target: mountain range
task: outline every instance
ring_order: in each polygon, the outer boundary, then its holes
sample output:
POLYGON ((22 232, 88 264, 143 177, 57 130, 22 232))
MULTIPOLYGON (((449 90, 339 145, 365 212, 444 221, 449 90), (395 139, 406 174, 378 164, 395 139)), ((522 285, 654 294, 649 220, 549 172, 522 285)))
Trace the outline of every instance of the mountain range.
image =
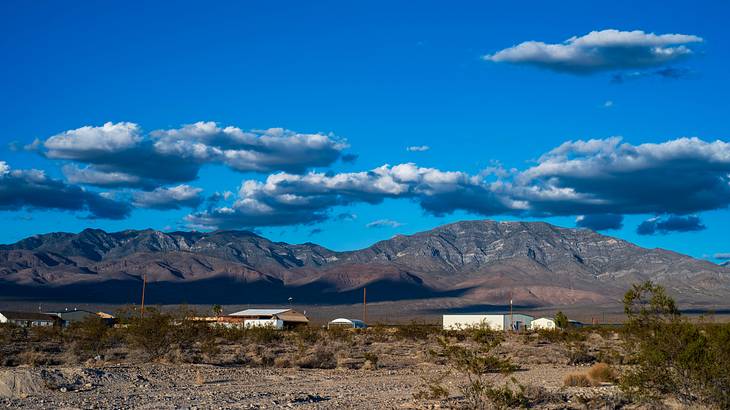
POLYGON ((646 249, 625 241, 588 230, 563 228, 541 222, 462 221, 412 235, 399 235, 361 250, 339 252, 311 243, 295 245, 271 241, 250 231, 182 232, 164 232, 153 230, 133 230, 111 233, 96 229, 87 229, 79 233, 54 233, 32 236, 10 245, 0 245, 0 297, 8 298, 120 303, 138 303, 142 281, 147 280, 148 303, 280 303, 293 296, 298 302, 322 304, 358 303, 366 286, 369 301, 386 301, 434 298, 450 298, 462 304, 507 304, 511 298, 517 306, 541 306, 617 303, 631 284, 649 279, 661 284, 680 302, 695 305, 730 305, 730 268, 663 249, 646 249))

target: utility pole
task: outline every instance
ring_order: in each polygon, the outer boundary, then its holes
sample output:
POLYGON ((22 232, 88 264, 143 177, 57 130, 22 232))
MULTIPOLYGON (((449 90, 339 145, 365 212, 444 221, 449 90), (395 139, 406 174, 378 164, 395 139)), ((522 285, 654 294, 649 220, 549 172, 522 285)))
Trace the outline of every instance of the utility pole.
POLYGON ((146 284, 146 273, 144 273, 143 276, 143 283, 141 301, 141 306, 140 317, 143 317, 144 315, 145 292, 146 284))
POLYGON ((363 290, 363 322, 367 323, 367 313, 366 294, 366 287, 364 287, 363 290))
POLYGON ((513 310, 513 293, 514 292, 510 291, 510 327, 512 331, 516 330, 514 329, 513 310))

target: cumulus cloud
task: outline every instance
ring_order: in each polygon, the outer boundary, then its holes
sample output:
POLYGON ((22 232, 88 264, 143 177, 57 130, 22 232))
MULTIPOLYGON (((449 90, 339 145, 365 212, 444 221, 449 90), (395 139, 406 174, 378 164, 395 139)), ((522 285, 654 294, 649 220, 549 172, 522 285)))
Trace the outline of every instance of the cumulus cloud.
POLYGON ((623 216, 615 214, 595 214, 591 215, 581 215, 576 218, 576 227, 585 228, 597 231, 606 230, 617 230, 623 228, 623 216))
POLYGON ((432 168, 419 167, 411 163, 392 166, 386 165, 364 172, 332 174, 310 172, 304 175, 281 173, 271 175, 264 181, 249 180, 244 182, 238 192, 238 198, 231 207, 223 207, 190 215, 186 218, 192 225, 213 226, 224 228, 258 226, 274 226, 315 223, 329 218, 328 212, 332 207, 358 203, 377 204, 388 198, 408 198, 418 201, 427 212, 439 215, 462 209, 483 214, 513 213, 512 209, 519 209, 519 205, 491 190, 490 186, 479 176, 472 176, 462 172, 443 171, 432 168))
POLYGON ((308 168, 329 166, 342 156, 342 151, 348 147, 346 142, 331 135, 299 133, 279 128, 247 131, 231 126, 222 127, 213 122, 198 122, 175 129, 159 130, 144 135, 139 125, 127 122, 113 123, 109 122, 101 126, 86 126, 52 136, 43 142, 43 154, 49 158, 71 161, 78 164, 64 166, 64 171, 68 179, 84 184, 113 187, 124 186, 150 189, 166 184, 187 182, 196 178, 201 167, 206 164, 223 164, 237 171, 266 173, 279 170, 294 173, 304 173, 308 168))
POLYGON ((700 36, 681 34, 662 34, 646 33, 640 30, 626 31, 608 29, 600 31, 593 31, 581 37, 572 37, 562 43, 552 44, 539 41, 528 41, 483 57, 487 61, 499 63, 525 64, 556 71, 577 74, 586 74, 602 71, 652 67, 660 66, 683 59, 691 55, 692 51, 689 45, 704 41, 700 36))
POLYGON ((397 221, 389 219, 380 219, 371 222, 367 224, 366 225, 367 228, 396 228, 402 226, 403 224, 397 221))
POLYGON ((610 108, 614 106, 614 102, 612 100, 608 100, 604 102, 603 107, 606 108, 610 108))
POLYGON ((430 150, 430 146, 426 145, 421 145, 419 146, 410 146, 406 148, 407 151, 412 152, 424 152, 430 150))
POLYGON ((130 215, 131 207, 124 203, 64 182, 47 177, 43 171, 31 169, 30 170, 12 169, 5 161, 0 161, 0 210, 47 209, 73 211, 85 211, 89 213, 89 218, 118 219, 123 219, 130 215))
POLYGON ((485 216, 504 215, 535 217, 582 215, 576 224, 593 229, 619 229, 624 214, 669 214, 684 215, 730 206, 730 144, 720 141, 708 142, 694 138, 682 138, 661 143, 631 145, 615 137, 601 140, 569 141, 541 156, 534 166, 521 171, 502 172, 488 169, 475 175, 459 172, 420 167, 412 163, 382 166, 369 171, 345 173, 272 174, 264 181, 250 180, 244 181, 233 204, 191 214, 187 218, 191 224, 225 228, 309 224, 329 219, 332 208, 358 203, 375 204, 390 198, 408 199, 418 203, 428 214, 445 215, 459 210, 485 216))
POLYGON ((718 253, 714 254, 714 258, 716 259, 725 260, 730 260, 730 252, 726 253, 718 253))
POLYGON ((700 231, 707 228, 703 225, 699 217, 693 215, 685 216, 670 215, 668 216, 651 218, 642 222, 637 228, 637 234, 644 235, 667 234, 673 232, 683 232, 700 231))
POLYGON ((707 142, 696 138, 681 138, 661 143, 652 143, 633 145, 623 142, 621 138, 614 137, 608 139, 566 142, 542 156, 536 165, 522 172, 516 178, 511 193, 530 203, 529 207, 533 214, 562 215, 614 213, 619 214, 687 214, 727 207, 730 203, 730 144, 722 141, 707 142))
POLYGON ((158 188, 149 192, 142 191, 133 193, 133 205, 140 208, 148 208, 161 210, 174 209, 179 209, 184 207, 197 208, 203 201, 201 194, 202 188, 192 187, 184 184, 178 186, 166 188, 158 188))

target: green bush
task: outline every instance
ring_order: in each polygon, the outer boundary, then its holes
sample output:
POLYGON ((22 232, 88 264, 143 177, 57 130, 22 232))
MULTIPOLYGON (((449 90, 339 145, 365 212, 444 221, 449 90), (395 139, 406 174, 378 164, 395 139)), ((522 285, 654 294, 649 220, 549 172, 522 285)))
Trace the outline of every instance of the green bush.
POLYGON ((437 335, 441 333, 441 327, 436 325, 413 321, 409 324, 398 326, 395 334, 399 339, 420 340, 427 340, 432 335, 437 335))
POLYGON ((83 359, 88 356, 94 356, 102 354, 105 349, 109 347, 113 340, 112 331, 107 321, 97 316, 90 316, 82 321, 73 323, 67 328, 67 335, 73 342, 73 351, 83 359))
POLYGON ((132 317, 128 319, 126 330, 126 339, 131 347, 142 351, 152 360, 158 359, 165 355, 173 341, 173 317, 156 309, 148 308, 145 312, 144 317, 132 317))
POLYGON ((628 317, 624 339, 633 350, 636 366, 625 374, 621 381, 621 387, 628 393, 640 399, 655 400, 672 395, 686 405, 699 404, 709 407, 730 408, 730 324, 704 324, 693 323, 681 317, 674 301, 665 294, 664 289, 649 282, 631 288, 624 298, 625 310, 628 317))
MULTIPOLYGON (((438 349, 429 352, 434 356, 444 361, 445 365, 449 367, 450 372, 454 372, 466 378, 467 382, 458 386, 465 399, 469 408, 488 408, 489 404, 494 404, 490 395, 498 395, 489 380, 485 375, 489 373, 502 373, 506 374, 516 370, 516 366, 511 363, 509 359, 502 359, 492 352, 499 344, 499 340, 488 343, 480 343, 475 348, 468 345, 451 343, 448 339, 441 337, 438 341, 438 349)), ((435 391, 432 386, 428 390, 435 391)))

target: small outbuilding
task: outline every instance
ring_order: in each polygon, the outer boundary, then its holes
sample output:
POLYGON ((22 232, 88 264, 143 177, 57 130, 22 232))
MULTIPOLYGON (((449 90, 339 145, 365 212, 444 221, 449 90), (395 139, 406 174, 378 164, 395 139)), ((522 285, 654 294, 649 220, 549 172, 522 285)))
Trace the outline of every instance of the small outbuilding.
POLYGON ((48 327, 61 324, 62 320, 57 315, 35 312, 5 311, 0 311, 0 323, 8 323, 23 327, 48 327))
POLYGON ((545 329, 546 330, 553 330, 557 328, 554 319, 550 318, 543 317, 533 320, 530 327, 533 330, 545 329))
POLYGON ((310 322, 304 314, 288 308, 282 309, 248 309, 227 315, 220 318, 218 322, 226 323, 230 325, 241 324, 246 328, 261 327, 268 327, 280 330, 294 328, 300 326, 305 326, 310 322))
POLYGON ((534 319, 532 316, 514 313, 516 314, 478 314, 456 315, 443 315, 443 329, 448 330, 460 330, 470 328, 474 328, 485 327, 494 330, 522 330, 528 328, 534 319))
POLYGON ((114 324, 114 317, 110 315, 106 314, 102 315, 97 312, 93 312, 79 309, 75 309, 52 313, 62 319, 62 325, 65 327, 75 323, 81 322, 90 318, 99 318, 103 320, 106 324, 110 326, 114 324))
POLYGON ((327 324, 327 329, 334 328, 347 328, 360 329, 364 329, 368 327, 366 323, 361 320, 356 319, 338 318, 331 321, 327 324))

